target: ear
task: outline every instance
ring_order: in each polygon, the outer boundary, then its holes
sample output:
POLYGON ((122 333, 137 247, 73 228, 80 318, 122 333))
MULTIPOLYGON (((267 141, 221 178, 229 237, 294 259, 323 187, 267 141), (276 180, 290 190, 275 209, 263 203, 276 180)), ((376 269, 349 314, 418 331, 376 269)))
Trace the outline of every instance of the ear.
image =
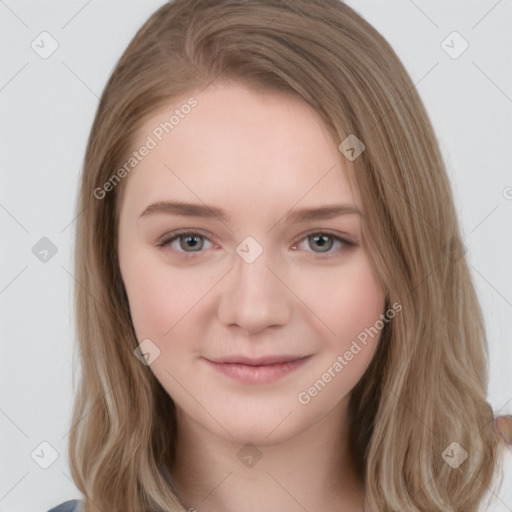
POLYGON ((502 440, 506 446, 512 447, 512 415, 504 415, 500 416, 497 416, 494 421, 495 428, 502 440))

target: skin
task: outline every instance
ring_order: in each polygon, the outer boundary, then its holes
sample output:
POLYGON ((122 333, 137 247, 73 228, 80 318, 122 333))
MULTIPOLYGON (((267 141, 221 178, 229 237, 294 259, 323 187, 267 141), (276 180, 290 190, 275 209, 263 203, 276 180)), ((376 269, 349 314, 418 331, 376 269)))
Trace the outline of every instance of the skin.
MULTIPOLYGON (((377 347, 378 336, 370 340, 306 405, 299 402, 297 394, 310 388, 351 345, 361 331, 374 325, 384 311, 385 295, 374 273, 362 234, 363 217, 357 213, 297 222, 289 217, 298 210, 344 203, 362 211, 359 195, 351 182, 348 164, 317 114, 299 99, 279 93, 261 93, 238 84, 218 83, 193 94, 199 104, 151 151, 125 179, 119 221, 119 259, 137 340, 149 339, 161 352, 149 367, 177 405, 179 426, 176 463, 171 471, 188 505, 200 511, 284 511, 323 510, 362 511, 363 490, 356 478, 348 444, 347 408, 351 391, 365 371, 377 347), (204 358, 215 359, 239 353, 253 358, 266 355, 310 356, 301 367, 270 384, 244 384, 215 370, 204 358), (177 201, 223 208, 231 217, 221 222, 216 216, 200 217, 161 212, 142 215, 148 205, 160 201, 177 201), (250 264, 235 251, 248 235, 255 239, 263 252, 250 264), (187 229, 205 238, 177 238, 163 247, 157 244, 176 229, 187 229), (314 237, 325 231, 355 244, 351 246, 332 238, 314 237), (247 452, 258 461, 250 467, 241 460, 247 452)), ((160 122, 186 101, 186 95, 153 114, 138 133, 137 148, 160 122)))

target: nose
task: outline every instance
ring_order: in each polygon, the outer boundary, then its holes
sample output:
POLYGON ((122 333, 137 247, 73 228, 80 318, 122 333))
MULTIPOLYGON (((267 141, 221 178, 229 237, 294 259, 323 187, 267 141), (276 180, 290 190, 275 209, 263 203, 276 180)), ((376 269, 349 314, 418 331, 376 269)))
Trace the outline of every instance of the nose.
POLYGON ((281 326, 289 322, 292 314, 292 304, 293 296, 282 281, 274 274, 278 274, 264 251, 254 262, 248 263, 236 254, 234 256, 234 267, 223 281, 223 286, 218 307, 218 318, 224 325, 241 329, 247 335, 257 334, 268 327, 281 326))

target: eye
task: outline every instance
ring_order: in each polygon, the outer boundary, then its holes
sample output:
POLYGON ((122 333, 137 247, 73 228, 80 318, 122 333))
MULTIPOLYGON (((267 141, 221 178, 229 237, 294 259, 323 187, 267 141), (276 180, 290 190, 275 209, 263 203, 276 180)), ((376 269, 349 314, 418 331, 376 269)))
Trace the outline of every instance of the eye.
MULTIPOLYGON (((292 246, 292 250, 301 249, 321 255, 329 256, 348 248, 355 246, 355 243, 332 233, 321 231, 317 231, 309 233, 292 246), (303 247, 306 242, 307 248, 303 247)), ((188 255, 203 252, 208 249, 216 246, 204 235, 198 232, 182 230, 183 231, 175 231, 164 235, 156 245, 160 247, 169 247, 176 252, 188 255)))
POLYGON ((315 253, 322 254, 327 254, 337 252, 336 247, 338 251, 343 250, 343 248, 352 247, 356 244, 337 235, 326 232, 320 231, 318 232, 313 232, 309 233, 291 248, 294 249, 301 248, 300 245, 306 243, 310 250, 315 253))
POLYGON ((175 232, 166 235, 162 240, 156 244, 161 247, 169 246, 174 250, 178 252, 187 253, 201 252, 204 249, 211 248, 206 244, 214 245, 203 235, 195 232, 185 231, 175 232))

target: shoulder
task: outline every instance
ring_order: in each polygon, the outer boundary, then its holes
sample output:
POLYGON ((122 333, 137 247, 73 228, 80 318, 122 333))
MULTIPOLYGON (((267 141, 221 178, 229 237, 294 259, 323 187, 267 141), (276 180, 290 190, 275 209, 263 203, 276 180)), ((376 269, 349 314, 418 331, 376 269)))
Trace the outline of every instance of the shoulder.
POLYGON ((81 501, 79 500, 70 500, 65 502, 64 502, 48 511, 49 512, 81 512, 81 501))

